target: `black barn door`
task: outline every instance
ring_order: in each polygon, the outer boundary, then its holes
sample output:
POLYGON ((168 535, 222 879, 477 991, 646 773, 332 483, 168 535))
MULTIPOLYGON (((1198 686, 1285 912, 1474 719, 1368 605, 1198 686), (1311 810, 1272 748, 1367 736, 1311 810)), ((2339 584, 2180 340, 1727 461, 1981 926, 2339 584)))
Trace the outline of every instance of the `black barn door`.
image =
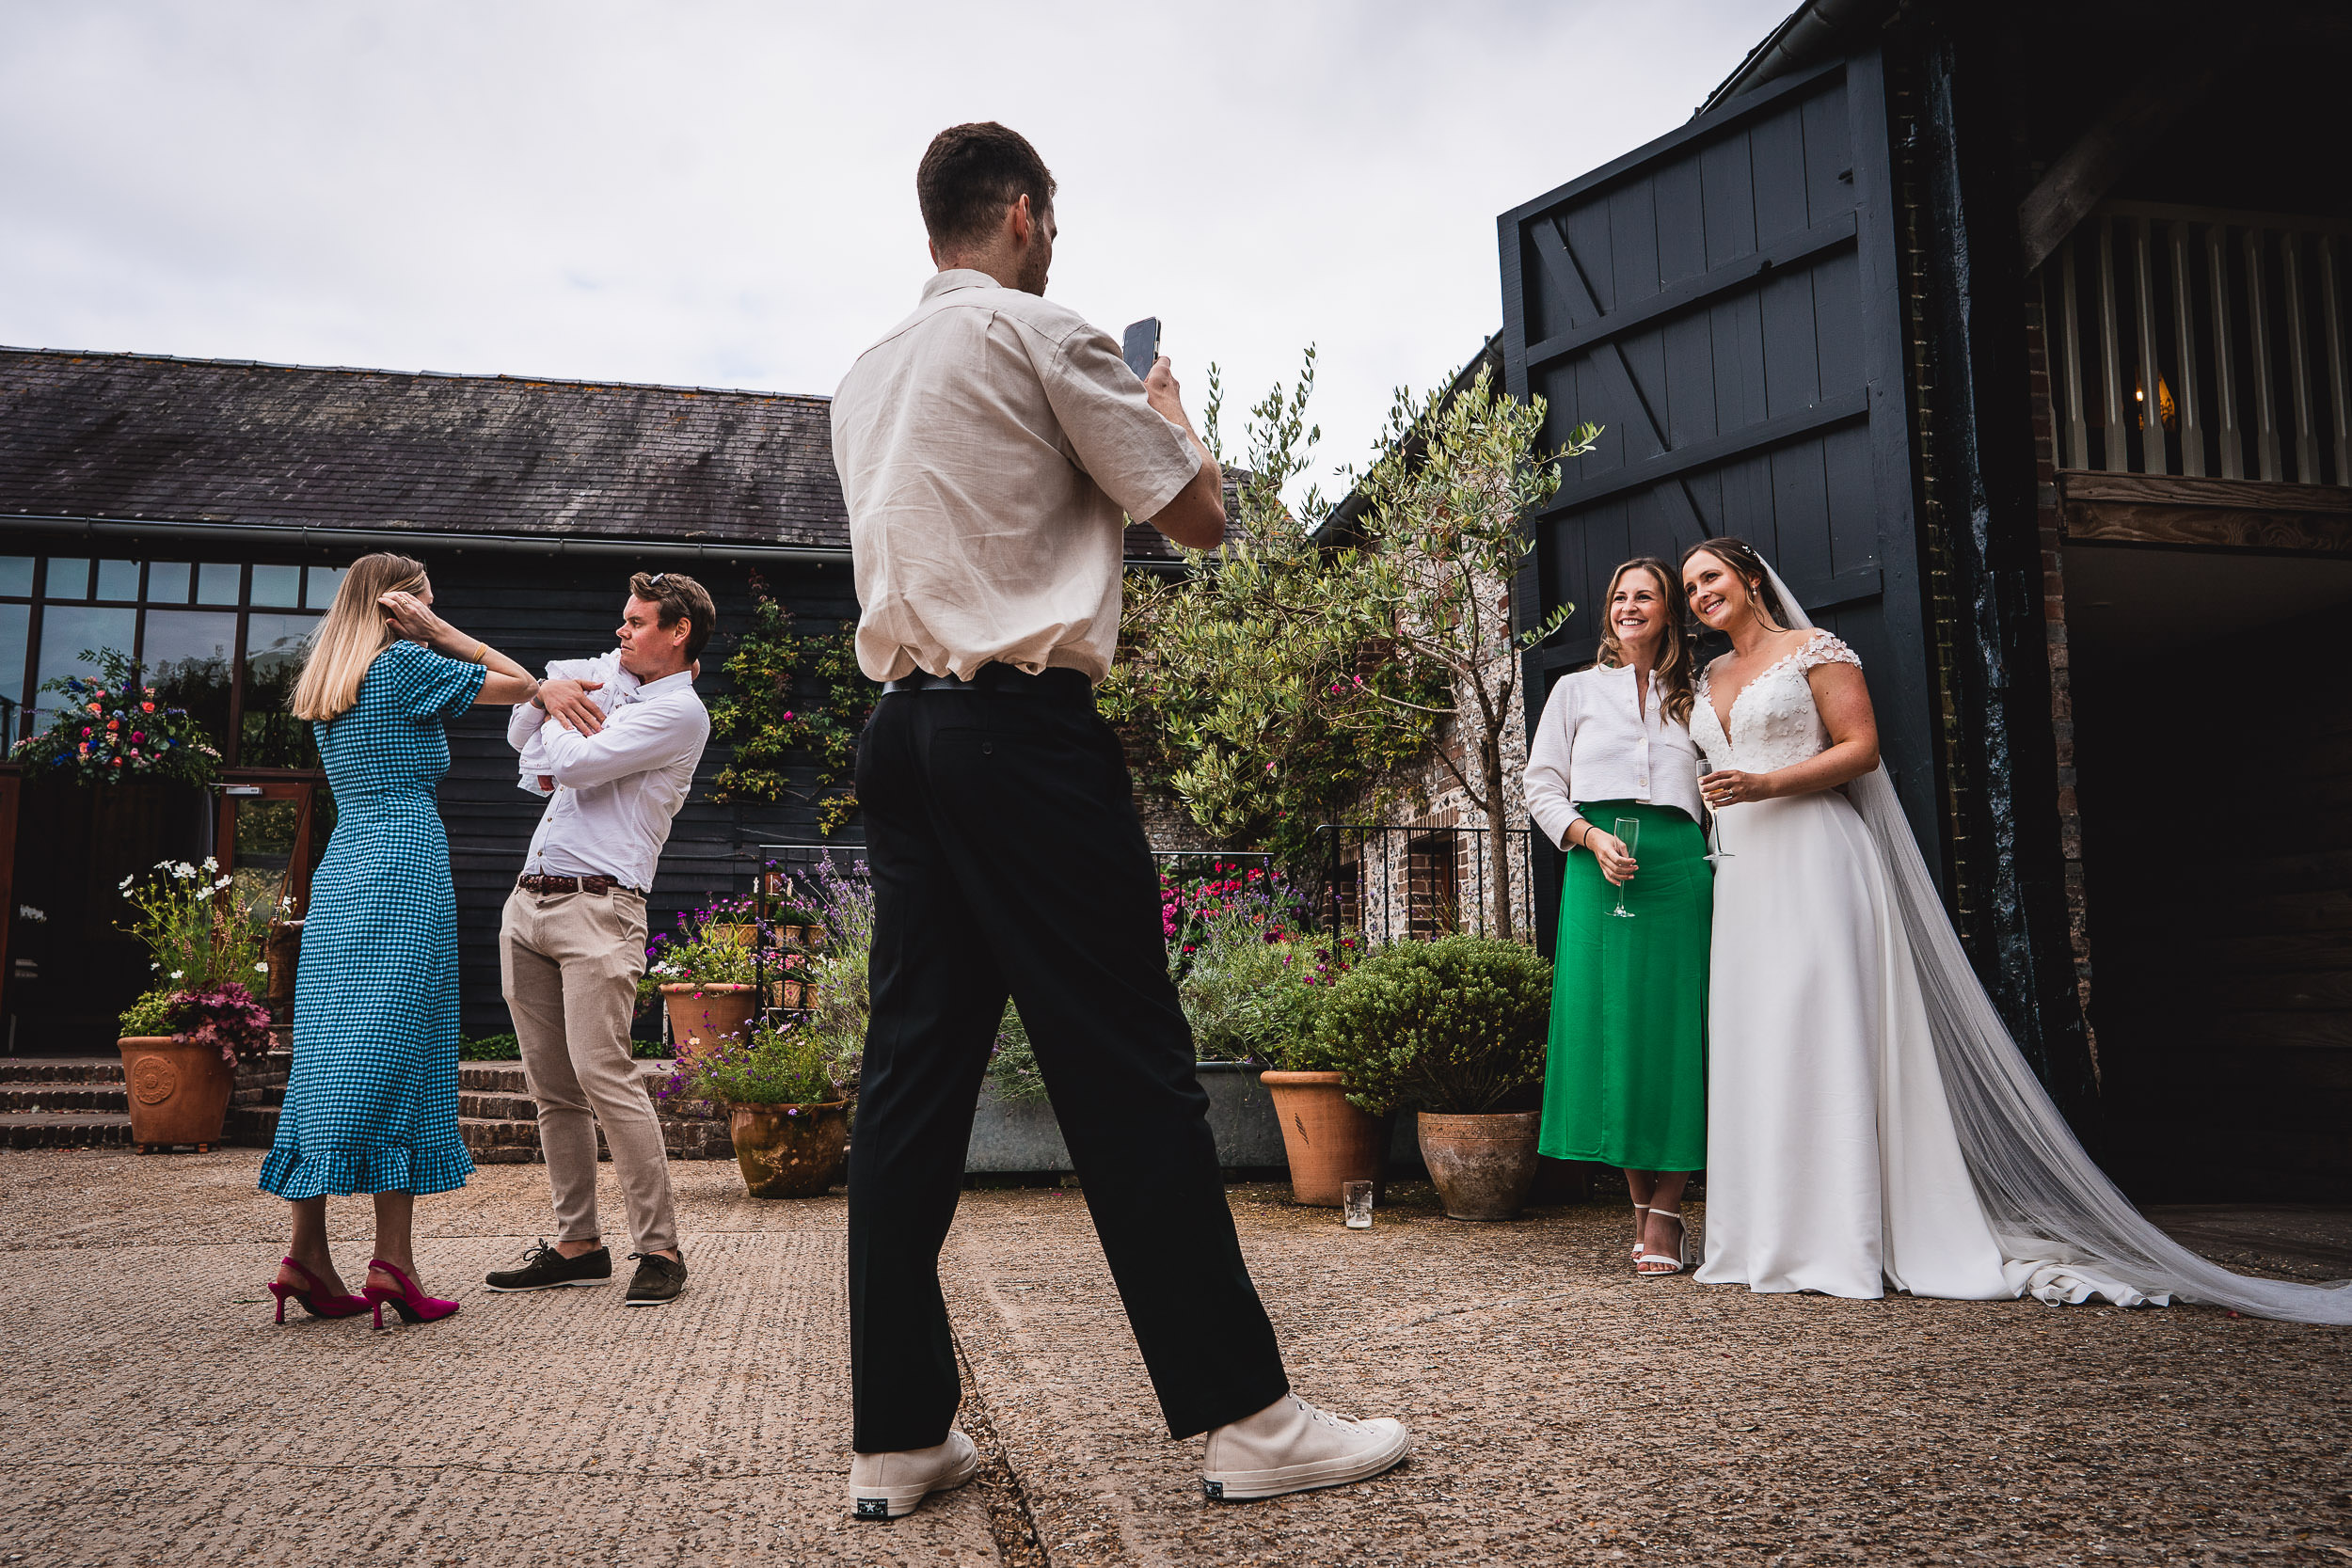
POLYGON ((1526 685, 1532 726, 1553 679, 1594 657, 1608 574, 1625 558, 1649 553, 1674 562, 1682 548, 1709 535, 1737 534, 1761 549, 1812 613, 1860 653, 1877 709, 1884 756, 1931 866, 1942 865, 1931 749, 1931 686, 1917 568, 1886 118, 1876 54, 1833 65, 1755 92, 1500 218, 1506 382, 1512 394, 1547 400, 1552 445, 1582 420, 1607 427, 1593 454, 1566 464, 1557 499, 1534 522, 1537 547, 1514 592, 1520 604, 1577 607, 1563 632, 1531 655, 1526 685))

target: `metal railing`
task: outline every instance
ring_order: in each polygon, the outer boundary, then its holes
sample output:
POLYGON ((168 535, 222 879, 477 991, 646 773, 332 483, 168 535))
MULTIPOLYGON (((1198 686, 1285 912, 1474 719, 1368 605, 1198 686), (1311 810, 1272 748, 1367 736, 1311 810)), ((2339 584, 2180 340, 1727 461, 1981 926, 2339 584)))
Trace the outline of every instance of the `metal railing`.
POLYGON ((2059 467, 2127 473, 2352 485, 2352 353, 2346 341, 2344 249, 2352 241, 2352 223, 2220 210, 2119 202, 2100 205, 2053 258, 2048 281, 2059 467))
POLYGON ((1373 942, 1427 939, 1454 932, 1499 934, 1494 908, 1499 869, 1504 885, 1512 936, 1531 941, 1534 921, 1534 895, 1531 873, 1532 828, 1506 829, 1503 865, 1494 865, 1493 835, 1487 827, 1326 824, 1316 830, 1326 853, 1318 857, 1325 883, 1314 902, 1327 929, 1359 931, 1373 942))

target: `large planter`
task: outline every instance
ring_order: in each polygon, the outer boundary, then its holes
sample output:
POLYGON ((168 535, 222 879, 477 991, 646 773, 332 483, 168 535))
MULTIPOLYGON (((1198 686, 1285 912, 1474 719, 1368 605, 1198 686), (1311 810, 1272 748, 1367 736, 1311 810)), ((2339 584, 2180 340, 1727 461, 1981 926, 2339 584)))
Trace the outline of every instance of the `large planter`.
POLYGON ((843 1176, 848 1138, 847 1100, 810 1105, 729 1104, 730 1129, 737 1159, 750 1196, 768 1198, 791 1198, 821 1196, 843 1176))
POLYGON ((1270 1092, 1284 1141, 1295 1203, 1305 1206, 1340 1207, 1343 1182, 1377 1180, 1381 1170, 1384 1140, 1382 1119, 1353 1106, 1344 1097, 1344 1074, 1333 1071, 1268 1071, 1260 1080, 1270 1092))
POLYGON ((1419 1138, 1429 1174, 1449 1217, 1473 1221, 1498 1221, 1515 1218, 1523 1205, 1537 1170, 1539 1111, 1465 1115, 1419 1113, 1419 1138))
POLYGON ((126 1037, 119 1039, 133 1139, 142 1153, 186 1144, 202 1152, 220 1141, 234 1080, 233 1069, 215 1048, 179 1043, 169 1037, 126 1037))
POLYGON ((755 988, 749 984, 692 984, 672 983, 659 987, 669 1013, 675 1055, 683 1059, 720 1038, 730 1037, 739 1040, 747 1037, 750 1021, 755 1008, 755 988))

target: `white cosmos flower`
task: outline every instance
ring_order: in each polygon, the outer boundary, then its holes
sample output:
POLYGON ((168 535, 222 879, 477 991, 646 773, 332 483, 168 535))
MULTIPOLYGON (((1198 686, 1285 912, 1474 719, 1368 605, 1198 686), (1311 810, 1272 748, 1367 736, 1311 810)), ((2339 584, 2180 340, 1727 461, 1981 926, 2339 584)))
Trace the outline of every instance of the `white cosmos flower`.
POLYGON ((226 876, 221 876, 213 885, 215 891, 230 887, 233 881, 232 878, 226 876))
POLYGON ((270 966, 265 962, 257 962, 254 966, 256 972, 267 974, 270 966))
POLYGON ((175 971, 170 974, 169 978, 176 981, 183 978, 184 971, 175 971))
POLYGON ((208 856, 202 863, 203 869, 209 872, 219 870, 218 863, 215 857, 208 856))

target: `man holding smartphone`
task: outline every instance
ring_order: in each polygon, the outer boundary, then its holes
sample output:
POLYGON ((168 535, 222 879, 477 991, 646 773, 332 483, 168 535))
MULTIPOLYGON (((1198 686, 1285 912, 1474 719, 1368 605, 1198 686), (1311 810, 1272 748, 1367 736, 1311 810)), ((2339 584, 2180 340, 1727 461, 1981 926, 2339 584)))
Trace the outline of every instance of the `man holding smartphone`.
POLYGON ((856 776, 876 893, 871 1012, 850 1176, 850 1287, 855 1412, 850 1495, 858 1518, 892 1518, 976 1472, 974 1446, 951 1426, 961 1386, 937 1273, 987 1058, 1008 994, 1020 1010, 1171 1435, 1208 1434, 1202 1480, 1210 1497, 1235 1501, 1359 1480, 1391 1467, 1410 1450, 1410 1435, 1393 1419, 1357 1421, 1323 1413, 1292 1395, 1273 1332, 1238 1249, 1186 1025, 1166 970, 1155 872, 1117 738, 1094 712, 1091 688, 1109 670, 1120 620, 1123 514, 1146 519, 1179 545, 1213 549, 1223 536, 1222 474, 1190 425, 1166 358, 1139 384, 1108 334, 1042 298, 1056 234, 1053 177, 1025 139, 999 124, 954 126, 935 138, 918 169, 917 195, 937 268, 915 310, 854 364, 833 402, 834 451, 850 517, 864 672, 885 686, 861 744, 856 776))

